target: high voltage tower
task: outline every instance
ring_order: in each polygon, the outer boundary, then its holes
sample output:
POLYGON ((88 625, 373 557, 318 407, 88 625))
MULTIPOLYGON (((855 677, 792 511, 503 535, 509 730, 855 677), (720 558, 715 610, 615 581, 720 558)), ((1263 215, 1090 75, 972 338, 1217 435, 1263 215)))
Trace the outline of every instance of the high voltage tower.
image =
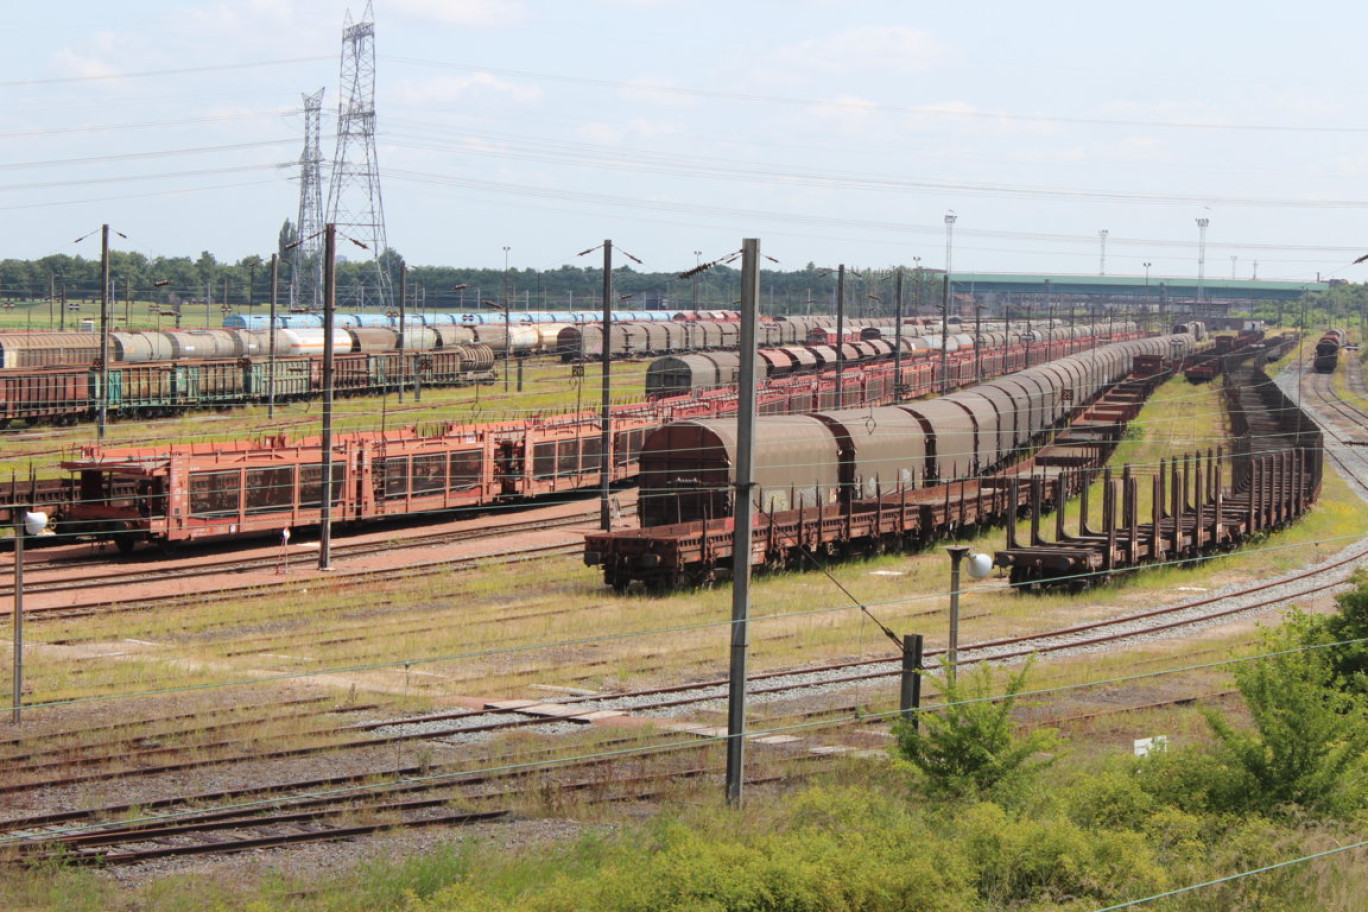
POLYGON ((375 287, 372 293, 356 304, 374 303, 382 310, 389 310, 392 300, 389 277, 380 259, 387 248, 375 138, 375 68, 373 11, 368 0, 361 22, 353 23, 349 10, 344 23, 341 70, 341 94, 336 145, 327 205, 328 221, 336 225, 340 234, 366 246, 374 264, 375 287))
POLYGON ((300 160, 300 192, 296 244, 293 250, 293 279, 291 308, 315 311, 322 307, 323 267, 323 227, 321 128, 321 113, 324 88, 311 95, 304 95, 305 125, 305 144, 300 160))

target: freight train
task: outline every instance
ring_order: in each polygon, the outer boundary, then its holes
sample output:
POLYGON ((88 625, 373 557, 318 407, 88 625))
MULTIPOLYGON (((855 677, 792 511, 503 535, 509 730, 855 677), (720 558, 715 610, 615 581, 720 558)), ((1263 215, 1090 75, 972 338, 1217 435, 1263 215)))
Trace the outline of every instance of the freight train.
MULTIPOLYGON (((146 541, 166 546, 193 540, 228 539, 277 534, 283 528, 318 524, 322 501, 320 440, 291 440, 282 436, 259 441, 150 448, 90 449, 62 465, 74 475, 76 493, 70 503, 46 505, 62 534, 82 534, 113 541, 124 551, 146 541)), ((596 412, 541 419, 445 427, 429 434, 409 429, 337 436, 335 446, 331 515, 340 523, 364 522, 386 517, 473 507, 601 486, 601 423, 596 412)), ((899 377, 889 361, 854 366, 844 371, 841 395, 837 398, 834 372, 784 376, 766 381, 757 392, 763 414, 794 413, 893 401, 896 391, 911 398, 973 381, 980 363, 989 376, 1021 369, 1029 357, 1036 364, 1088 348, 1094 340, 1082 337, 1004 349, 952 353, 941 375, 939 359, 904 363, 899 377)), ((612 408, 609 481, 635 477, 643 440, 653 429, 672 421, 735 415, 736 390, 722 390, 612 408)))
MULTIPOLYGON (((606 341, 602 324, 568 325, 560 330, 555 350, 566 362, 600 360, 606 350, 611 358, 634 358, 676 352, 735 349, 739 344, 740 323, 723 321, 692 321, 688 322, 614 323, 609 327, 606 341)), ((757 344, 762 347, 800 344, 834 338, 836 320, 829 316, 795 316, 758 322, 756 329, 757 344)), ((851 341, 893 334, 895 323, 894 319, 850 319, 842 327, 851 341)))
MULTIPOLYGON (((30 424, 72 424, 93 419, 101 401, 101 391, 107 389, 104 404, 109 418, 163 417, 203 408, 226 408, 271 400, 280 402, 316 398, 323 390, 323 355, 299 354, 274 357, 262 355, 226 360, 112 363, 106 371, 90 366, 61 365, 0 370, 0 429, 19 419, 30 424)), ((468 385, 493 382, 495 357, 487 345, 454 345, 440 350, 338 354, 334 356, 333 389, 340 397, 394 391, 402 378, 406 384, 424 387, 468 385)))
MULTIPOLYGON (((941 522, 919 513, 965 496, 965 488, 1023 453, 1114 383, 1131 373, 1141 358, 1177 367, 1201 345, 1191 332, 1111 344, 1034 367, 934 399, 894 405, 758 418, 754 431, 755 474, 751 497, 768 530, 795 529, 766 539, 764 560, 790 564, 817 544, 833 554, 865 546, 869 537, 924 541, 941 522)), ((654 430, 643 439, 640 457, 638 512, 642 529, 587 535, 584 563, 603 567, 605 582, 619 591, 638 579, 650 587, 669 587, 686 580, 702 580, 731 559, 717 556, 709 529, 726 537, 733 510, 738 437, 735 418, 676 421, 654 430)))
MULTIPOLYGON (((276 317, 274 327, 268 315, 228 315, 222 329, 131 331, 109 332, 109 361, 132 362, 227 359, 268 353, 273 335, 277 354, 322 352, 323 317, 314 313, 287 313, 276 317)), ((575 312, 512 312, 506 322, 502 313, 468 313, 406 314, 403 348, 427 351, 460 344, 486 344, 499 356, 509 349, 515 354, 554 351, 560 331, 569 325, 599 321, 601 314, 575 312)), ((103 339, 98 331, 0 331, 0 369, 54 365, 88 365, 99 361, 103 339)), ((337 351, 373 352, 397 350, 401 325, 397 315, 364 312, 334 314, 334 343, 337 351)), ((730 323, 734 340, 737 313, 725 311, 628 311, 612 313, 612 320, 623 323, 730 323)))
MULTIPOLYGON (((0 428, 14 422, 69 424, 94 418, 106 375, 108 382, 106 412, 113 419, 172 415, 199 408, 225 408, 249 403, 313 398, 321 394, 325 330, 316 326, 275 329, 237 329, 110 333, 108 372, 99 370, 101 338, 99 333, 0 333, 0 428)), ((400 342, 398 330, 380 326, 337 327, 333 331, 335 392, 345 396, 393 391, 401 381, 423 387, 464 385, 493 382, 495 363, 502 358, 555 349, 563 325, 551 323, 510 325, 437 323, 431 326, 410 325, 400 342)), ((704 348, 736 343, 735 323, 695 321, 687 323, 615 324, 614 333, 635 334, 649 325, 651 338, 704 348)), ((793 333, 807 333, 807 325, 794 325, 793 333)))
POLYGON ((1326 331, 1317 343, 1314 350, 1313 369, 1320 373, 1333 373, 1337 366, 1340 351, 1348 344, 1348 335, 1346 331, 1341 329, 1331 329, 1326 331))
MULTIPOLYGON (((886 336, 876 328, 860 331, 865 338, 838 346, 830 344, 786 345, 758 349, 755 375, 760 379, 816 370, 832 370, 840 363, 855 364, 893 357, 894 344, 890 326, 886 336)), ((708 353, 695 353, 658 358, 648 367, 645 384, 647 398, 683 395, 735 384, 739 378, 740 354, 734 350, 708 353)), ((987 351, 1008 351, 1014 346, 1022 350, 1031 343, 1094 338, 1092 327, 1062 327, 1024 332, 1015 329, 946 335, 910 335, 906 327, 900 338, 904 358, 916 361, 938 358, 941 353, 969 352, 977 348, 987 351)), ((1110 326, 1110 331, 1120 337, 1129 337, 1138 331, 1135 323, 1123 322, 1110 326)))
MULTIPOLYGON (((308 326, 273 330, 244 328, 110 334, 110 366, 107 372, 99 370, 100 335, 95 333, 0 333, 0 428, 14 422, 68 424, 94 419, 107 373, 106 414, 112 419, 166 416, 200 408, 226 408, 249 403, 309 399, 321 395, 324 329, 308 326)), ((503 357, 557 349, 567 328, 555 323, 509 325, 436 323, 431 326, 409 325, 400 353, 398 330, 380 326, 335 327, 335 392, 347 396, 394 391, 401 381, 423 387, 464 385, 493 382, 495 363, 503 357)), ((737 323, 718 320, 614 324, 610 332, 611 357, 630 357, 686 349, 694 352, 737 344, 737 323)), ((828 333, 826 316, 767 322, 764 338, 781 341, 828 333)), ((872 352, 882 344, 876 337, 892 330, 892 321, 852 321, 852 335, 871 334, 875 341, 849 343, 846 348, 872 352)), ((570 361, 601 357, 601 349, 577 348, 570 361)), ((587 328, 574 328, 577 344, 589 337, 587 328)), ((833 365, 834 358, 813 362, 813 370, 833 365)))
MULTIPOLYGON (((464 325, 503 324, 506 318, 510 324, 573 323, 594 323, 602 320, 602 311, 510 311, 506 316, 502 310, 488 310, 479 312, 408 312, 403 321, 409 325, 464 325)), ((648 311, 614 311, 610 313, 611 320, 617 322, 678 322, 699 321, 734 322, 739 320, 739 312, 714 310, 685 311, 652 310, 648 311)), ((334 324, 340 326, 382 326, 397 327, 401 324, 397 313, 343 311, 334 313, 334 324)), ((276 315, 274 328, 322 327, 323 315, 317 312, 292 312, 276 315)), ((261 314, 231 314, 224 319, 224 327, 231 329, 272 329, 270 316, 261 314)))

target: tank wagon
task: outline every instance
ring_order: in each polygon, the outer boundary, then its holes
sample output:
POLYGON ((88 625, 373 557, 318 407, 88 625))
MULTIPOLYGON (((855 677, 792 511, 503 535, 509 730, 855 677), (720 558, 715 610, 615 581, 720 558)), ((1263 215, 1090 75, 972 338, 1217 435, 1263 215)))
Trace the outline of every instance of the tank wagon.
POLYGON ((1320 373, 1331 373, 1337 368, 1339 352, 1348 343, 1348 335, 1346 331, 1341 329, 1330 329, 1325 332, 1315 346, 1313 362, 1313 369, 1320 373))
MULTIPOLYGON (((489 325, 505 323, 503 311, 486 311, 477 312, 410 312, 405 314, 404 322, 409 325, 489 325)), ((687 311, 659 310, 655 311, 620 311, 612 313, 612 319, 621 321, 650 322, 711 320, 739 321, 739 313, 732 311, 687 311)), ((510 311, 507 321, 513 324, 571 323, 593 323, 601 320, 602 311, 510 311)), ((334 324, 341 326, 380 326, 399 327, 398 313, 352 312, 341 311, 334 314, 334 324)), ((270 316, 261 314, 231 314, 224 317, 223 326, 227 329, 269 329, 271 324, 270 316)), ((322 326, 322 316, 317 313, 289 313, 276 316, 276 329, 303 325, 322 326)))
MULTIPOLYGON (((318 354, 323 351, 323 327, 301 324, 285 329, 245 328, 127 332, 109 333, 109 359, 112 364, 220 360, 269 355, 273 344, 277 355, 318 354)), ((99 363, 101 340, 99 333, 0 333, 0 369, 61 365, 84 366, 99 363)), ((482 342, 499 354, 505 345, 502 325, 476 328, 446 324, 433 327, 411 324, 403 334, 404 350, 431 351, 454 345, 482 342)), ((337 353, 394 351, 399 348, 400 335, 398 327, 336 324, 333 335, 334 348, 337 353)), ((515 350, 532 350, 538 346, 537 329, 526 326, 514 327, 515 350)))

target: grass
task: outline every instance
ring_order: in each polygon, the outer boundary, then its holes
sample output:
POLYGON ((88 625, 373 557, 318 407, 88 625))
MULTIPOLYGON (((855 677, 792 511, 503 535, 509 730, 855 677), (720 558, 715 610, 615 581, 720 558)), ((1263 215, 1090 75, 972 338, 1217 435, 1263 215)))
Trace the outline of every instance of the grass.
MULTIPOLYGON (((725 587, 664 597, 612 596, 597 572, 572 558, 556 558, 480 573, 370 586, 365 593, 317 579, 294 580, 273 599, 64 620, 29 628, 31 699, 47 702, 145 694, 132 704, 123 699, 28 709, 29 725, 59 727, 84 713, 101 716, 173 714, 235 701, 267 703, 275 695, 324 694, 336 701, 277 725, 261 710, 262 750, 299 744, 304 730, 327 723, 326 709, 342 703, 375 703, 370 718, 453 707, 458 697, 555 699, 546 687, 610 690, 721 677, 728 654, 731 590, 725 587), (43 647, 57 641, 88 647, 109 643, 121 656, 43 647), (116 647, 128 639, 154 641, 158 646, 135 654, 116 647), (316 675, 287 681, 262 679, 302 672, 316 675)), ((760 576, 753 589, 751 671, 895 655, 891 644, 861 607, 899 634, 923 632, 933 649, 944 643, 949 566, 941 548, 918 555, 889 555, 812 572, 760 576)), ((996 579, 964 583, 961 642, 989 639, 1146 606, 1233 579, 1254 577, 1309 563, 1368 527, 1368 510, 1329 472, 1322 499, 1308 517, 1292 529, 1194 567, 1146 571, 1080 597, 1051 594, 1022 598, 996 579)), ((1249 633, 1239 630, 1225 638, 1165 641, 1114 654, 1041 662, 1033 674, 1034 688, 1065 687, 1212 662, 1248 647, 1249 633)), ((1212 390, 1169 383, 1144 411, 1124 457, 1143 464, 1210 436, 1212 390)), ((623 732, 595 727, 565 741, 522 735, 488 744, 471 763, 492 763, 550 745, 563 757, 596 754, 623 732)), ((1092 750, 1124 747, 1128 738, 1157 733, 1196 734, 1192 714, 1147 713, 1133 720, 1104 717, 1081 731, 1098 735, 1092 750)), ((1224 671, 1207 668, 1147 684, 1115 684, 1114 688, 1150 687, 1154 694, 1224 688, 1224 671)), ((897 705, 895 679, 842 696, 833 711, 855 705, 883 713, 897 705)), ((755 708, 754 726, 786 725, 807 708, 790 704, 755 708)), ((546 789, 546 805, 528 809, 585 816, 586 806, 546 789)), ((994 529, 967 543, 984 552, 1001 547, 1004 533, 994 529)), ((1076 707, 1108 706, 1107 690, 1073 700, 1076 707)), ((402 756, 415 763, 422 750, 405 745, 402 756)), ((722 725, 716 714, 697 711, 699 719, 722 725)), ((849 738, 844 727, 829 737, 840 742, 849 738)))
MULTIPOLYGON (((84 688, 122 688, 136 681, 145 689, 179 682, 218 683, 260 676, 420 661, 428 676, 410 691, 416 694, 516 695, 531 681, 594 689, 619 687, 628 681, 664 682, 718 674, 730 608, 730 589, 703 590, 666 598, 612 596, 592 570, 571 559, 550 559, 499 571, 391 585, 372 584, 365 599, 316 581, 267 602, 188 606, 133 618, 110 615, 61 623, 48 635, 66 642, 118 642, 129 637, 161 643, 151 655, 109 661, 105 672, 34 679, 43 692, 78 697, 84 688)), ((758 670, 888 652, 890 645, 850 596, 899 633, 941 629, 947 606, 945 560, 939 549, 920 556, 889 556, 831 567, 831 580, 819 572, 763 576, 755 584, 753 664, 758 670)), ((1295 528, 1194 567, 1162 568, 1123 578, 1113 587, 1091 592, 1083 605, 1065 594, 1023 598, 1006 590, 1000 579, 965 584, 965 638, 1006 636, 1068 615, 1078 617, 1109 612, 1237 578, 1278 572, 1326 556, 1368 524, 1368 512, 1330 472, 1320 504, 1295 528)), ((1195 404, 1213 393, 1171 383, 1142 414, 1139 438, 1127 443, 1134 458, 1146 460, 1190 442, 1203 420, 1195 404)), ((392 670, 355 673, 361 690, 394 691, 392 670)), ((1000 548, 1003 533, 991 530, 969 544, 981 551, 1000 548)))

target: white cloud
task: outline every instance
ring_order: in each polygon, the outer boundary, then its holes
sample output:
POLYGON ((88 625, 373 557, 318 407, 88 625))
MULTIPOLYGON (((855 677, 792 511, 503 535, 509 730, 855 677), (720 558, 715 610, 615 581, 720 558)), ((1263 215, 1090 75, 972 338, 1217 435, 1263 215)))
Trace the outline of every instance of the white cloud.
POLYGON ((577 136, 582 140, 600 145, 611 146, 619 145, 625 137, 626 133, 625 129, 621 126, 602 123, 593 123, 583 125, 576 130, 577 136))
POLYGON ((881 106, 871 100, 851 95, 843 95, 817 104, 813 110, 813 115, 836 125, 846 132, 853 133, 863 130, 869 125, 870 121, 878 115, 881 106))
MULTIPOLYGON (((334 47, 342 26, 344 8, 329 3, 327 11, 314 0, 301 3, 281 3, 276 0, 217 0, 209 3, 175 9, 168 22, 173 43, 180 47, 197 47, 209 36, 214 48, 219 51, 228 50, 260 56, 290 49, 296 52, 305 47, 334 47)), ((355 19, 364 9, 363 3, 351 12, 355 19)))
POLYGON ((63 49, 54 55, 53 64, 56 71, 68 77, 86 78, 111 76, 119 72, 119 69, 95 57, 84 55, 70 49, 63 49))
POLYGON ((577 137, 584 141, 605 146, 620 146, 633 139, 648 139, 681 134, 683 130, 678 124, 644 119, 633 119, 621 124, 612 124, 600 122, 583 125, 576 130, 577 137))
POLYGON ((779 48, 766 55, 769 65, 791 70, 821 71, 826 73, 870 71, 887 72, 916 72, 925 71, 950 61, 953 52, 928 32, 904 26, 865 26, 779 48))
POLYGON ((634 78, 630 85, 619 92, 624 99, 650 105, 654 107, 693 108, 699 105, 698 99, 687 92, 672 91, 679 87, 676 81, 650 76, 634 78))
POLYGON ((497 28, 518 25, 532 17, 523 0, 389 0, 388 5, 400 13, 413 18, 438 22, 449 25, 474 28, 497 28))
POLYGON ((454 103, 477 96, 499 96, 520 104, 533 104, 541 100, 543 93, 539 86, 528 83, 511 82, 486 72, 478 72, 465 76, 443 76, 416 82, 405 83, 398 91, 398 97, 405 105, 424 106, 437 106, 454 103))

